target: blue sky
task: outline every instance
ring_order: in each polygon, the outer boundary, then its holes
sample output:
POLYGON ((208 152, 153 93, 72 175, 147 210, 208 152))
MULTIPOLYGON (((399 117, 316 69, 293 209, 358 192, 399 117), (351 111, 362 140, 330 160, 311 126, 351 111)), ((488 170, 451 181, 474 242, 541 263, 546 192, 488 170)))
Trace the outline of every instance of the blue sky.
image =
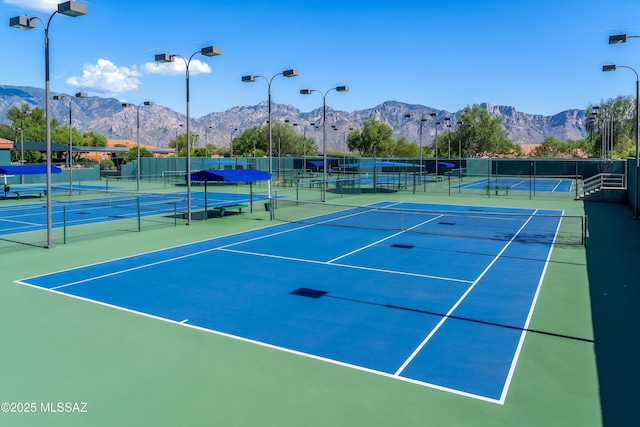
MULTIPOLYGON (((635 93, 635 75, 628 69, 602 74, 601 66, 610 63, 631 66, 640 72, 640 39, 630 39, 625 45, 608 45, 608 35, 623 32, 640 36, 640 0, 466 0, 450 1, 306 0, 276 2, 272 0, 184 0, 168 2, 153 0, 87 0, 88 15, 76 18, 56 15, 50 24, 51 91, 66 93, 81 92, 138 103, 149 100, 185 114, 185 74, 182 61, 162 66, 152 60, 157 53, 171 52, 188 56, 208 45, 220 46, 223 55, 211 58, 196 55, 191 63, 191 117, 198 117, 240 105, 254 105, 267 99, 267 82, 241 83, 241 75, 251 74, 270 76, 289 68, 299 69, 300 76, 289 79, 277 76, 272 83, 273 102, 290 104, 306 112, 322 106, 321 95, 299 95, 300 88, 324 90, 340 85, 350 85, 349 93, 329 92, 327 105, 350 112, 375 106, 390 99, 454 112, 480 102, 512 106, 525 113, 551 115, 571 108, 584 108, 603 99, 635 93)), ((44 87, 43 27, 24 32, 8 27, 9 18, 19 15, 38 15, 46 21, 60 0, 1 0, 0 15, 0 85, 44 87)))

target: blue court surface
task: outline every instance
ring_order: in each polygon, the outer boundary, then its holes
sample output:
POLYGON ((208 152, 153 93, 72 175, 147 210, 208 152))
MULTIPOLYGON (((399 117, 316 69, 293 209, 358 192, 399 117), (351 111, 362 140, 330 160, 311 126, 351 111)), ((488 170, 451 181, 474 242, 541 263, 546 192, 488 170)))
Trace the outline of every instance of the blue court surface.
MULTIPOLYGON (((141 216, 165 215, 172 216, 187 210, 187 195, 185 191, 181 193, 163 193, 155 195, 147 194, 124 196, 111 196, 52 203, 52 228, 74 226, 101 222, 131 219, 137 218, 139 212, 141 216)), ((41 230, 46 227, 46 204, 42 203, 28 204, 0 207, 0 235, 19 233, 41 230)), ((209 209, 220 206, 235 204, 247 204, 251 201, 248 194, 222 193, 207 192, 207 205, 209 209)), ((204 210, 204 192, 192 192, 192 210, 204 210)), ((265 199, 265 195, 253 195, 254 202, 265 199)))
POLYGON ((491 178, 484 178, 472 181, 467 183, 454 186, 451 188, 458 188, 476 190, 486 190, 486 187, 490 185, 491 187, 498 186, 503 187, 508 186, 510 191, 520 191, 559 192, 570 192, 573 188, 573 180, 569 179, 551 179, 547 178, 543 179, 538 178, 530 180, 529 177, 517 178, 493 177, 491 178))
POLYGON ((403 219, 405 230, 397 231, 329 225, 344 220, 375 224, 384 218, 373 206, 318 216, 313 224, 279 223, 264 228, 18 281, 17 282, 86 300, 360 370, 500 404, 504 403, 559 225, 561 212, 402 203, 384 203, 375 205, 416 210, 429 209, 437 210, 403 219), (431 229, 458 227, 487 227, 486 239, 430 234, 431 229), (495 214, 520 213, 519 219, 495 218, 495 214), (459 213, 466 210, 474 216, 466 220, 459 213), (494 226, 500 228, 499 239, 492 235, 494 226), (525 236, 536 235, 535 244, 525 236), (505 221, 511 233, 505 236, 505 221))

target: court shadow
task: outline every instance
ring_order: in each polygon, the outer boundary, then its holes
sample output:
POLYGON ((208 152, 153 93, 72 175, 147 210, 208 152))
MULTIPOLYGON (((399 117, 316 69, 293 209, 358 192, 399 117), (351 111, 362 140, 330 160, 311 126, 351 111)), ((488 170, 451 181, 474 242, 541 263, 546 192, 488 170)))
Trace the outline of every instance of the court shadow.
POLYGON ((597 368, 598 372, 603 426, 623 426, 640 425, 640 411, 638 411, 640 374, 639 364, 640 356, 640 241, 640 221, 633 220, 633 211, 628 205, 590 202, 585 202, 585 211, 588 217, 589 233, 586 250, 597 368))

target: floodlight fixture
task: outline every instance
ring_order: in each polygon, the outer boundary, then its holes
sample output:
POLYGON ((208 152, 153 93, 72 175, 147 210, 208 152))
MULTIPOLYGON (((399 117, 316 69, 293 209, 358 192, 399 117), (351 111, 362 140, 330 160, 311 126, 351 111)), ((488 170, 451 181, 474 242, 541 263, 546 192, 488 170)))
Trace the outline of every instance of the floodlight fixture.
POLYGON ((203 48, 202 48, 200 52, 203 56, 205 56, 209 57, 218 56, 222 54, 222 51, 220 47, 214 46, 208 46, 203 48))
POLYGON ((155 58, 155 61, 161 63, 165 63, 174 62, 176 56, 168 53, 164 53, 162 54, 156 54, 154 58, 155 58))
POLYGON ((616 71, 616 65, 614 64, 611 64, 607 65, 603 65, 602 70, 603 72, 607 72, 616 71))
POLYGON ((87 13, 87 8, 86 4, 84 4, 74 1, 68 1, 58 4, 57 12, 64 15, 72 17, 76 17, 84 15, 87 13))
POLYGON ((17 29, 23 30, 27 30, 31 29, 36 28, 36 20, 27 16, 18 16, 10 18, 10 27, 17 29))
POLYGON ((625 34, 618 34, 616 35, 610 35, 609 38, 609 44, 617 44, 626 43, 627 39, 627 35, 625 34))
POLYGON ((294 69, 291 69, 283 71, 282 75, 288 78, 298 76, 299 74, 298 70, 294 69))
POLYGON ((245 75, 247 76, 242 76, 242 82, 255 82, 257 81, 257 77, 254 75, 245 75))

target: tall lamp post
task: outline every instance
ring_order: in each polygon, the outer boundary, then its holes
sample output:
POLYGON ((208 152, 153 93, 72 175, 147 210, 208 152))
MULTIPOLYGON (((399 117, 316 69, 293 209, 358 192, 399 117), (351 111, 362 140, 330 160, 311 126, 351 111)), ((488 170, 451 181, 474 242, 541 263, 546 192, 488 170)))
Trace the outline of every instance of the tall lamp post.
POLYGON ((449 117, 445 117, 446 126, 448 129, 448 159, 452 158, 451 157, 451 147, 450 134, 452 125, 451 124, 451 118, 449 117))
MULTIPOLYGON (((435 122, 435 137, 434 141, 435 149, 435 172, 436 176, 435 179, 437 183, 438 177, 438 147, 437 142, 438 130, 438 126, 442 123, 438 122, 435 122)), ((436 113, 430 113, 430 117, 435 118, 436 117, 436 113)))
MULTIPOLYGON (((423 123, 427 121, 427 119, 423 117, 422 117, 419 122, 420 122, 419 135, 419 146, 420 164, 419 179, 421 183, 423 180, 422 170, 423 168, 423 158, 422 141, 423 127, 423 123)), ((405 114, 404 118, 411 118, 411 114, 405 114)))
MULTIPOLYGON (((241 78, 242 82, 252 83, 257 81, 257 78, 262 78, 267 82, 268 88, 268 121, 269 143, 269 152, 268 156, 269 162, 269 174, 271 175, 273 171, 272 168, 273 147, 272 128, 272 123, 271 114, 272 110, 271 93, 271 86, 273 81, 276 77, 281 75, 288 78, 298 76, 299 74, 298 70, 294 69, 289 69, 279 73, 277 73, 270 78, 260 75, 246 75, 241 78)), ((271 177, 268 181, 268 197, 271 204, 271 177)))
POLYGON ((324 92, 314 89, 301 89, 299 93, 305 95, 309 95, 315 92, 321 94, 323 98, 323 166, 323 173, 322 196, 322 202, 326 202, 327 173, 327 163, 326 140, 326 97, 329 92, 334 90, 338 92, 344 92, 349 91, 349 86, 336 86, 338 87, 331 88, 324 92))
POLYGON ((122 103, 121 105, 126 108, 129 107, 136 107, 136 134, 137 156, 137 172, 136 177, 137 187, 137 191, 140 191, 141 164, 140 149, 140 108, 142 105, 147 106, 151 106, 155 105, 153 101, 145 101, 137 105, 129 103, 122 103))
POLYGON ((38 17, 18 16, 10 18, 10 27, 25 30, 36 28, 36 20, 40 21, 44 28, 45 34, 44 42, 45 66, 45 110, 46 132, 46 205, 47 227, 47 241, 46 248, 53 248, 52 222, 51 178, 51 169, 52 165, 51 154, 50 104, 50 83, 49 60, 49 27, 54 16, 58 13, 72 17, 81 16, 87 14, 87 8, 86 4, 82 4, 75 1, 67 1, 57 5, 57 10, 51 14, 47 22, 38 17))
MULTIPOLYGON (((69 196, 73 195, 73 182, 72 178, 73 158, 72 126, 72 103, 73 97, 69 96, 69 154, 68 158, 69 176, 69 181, 70 185, 69 192, 69 196)), ((79 92, 75 94, 75 98, 87 98, 87 93, 83 92, 79 92)), ((53 98, 55 100, 64 100, 66 96, 62 95, 54 95, 53 98)))
POLYGON ((193 53, 188 59, 178 54, 165 53, 155 55, 155 61, 161 63, 174 62, 176 57, 184 61, 186 69, 186 118, 187 152, 187 172, 186 176, 187 186, 187 225, 191 225, 191 221, 192 217, 191 212, 191 177, 190 173, 191 167, 191 154, 190 119, 190 104, 189 81, 189 68, 191 61, 195 55, 200 54, 209 57, 218 56, 222 54, 221 48, 214 46, 207 46, 193 53))
POLYGON ((639 196, 639 186, 640 182, 639 177, 640 167, 639 163, 640 161, 639 150, 640 118, 639 120, 640 112, 640 103, 639 99, 640 93, 640 81, 638 73, 635 69, 629 66, 611 64, 609 65, 604 65, 602 69, 603 72, 616 71, 617 68, 626 68, 632 70, 636 76, 636 113, 635 136, 636 153, 635 166, 635 189, 634 212, 634 219, 640 219, 639 210, 639 204, 638 200, 639 196))
POLYGON ((233 140, 235 132, 239 131, 238 130, 238 128, 234 128, 230 135, 230 155, 229 153, 230 158, 233 158, 233 140))

